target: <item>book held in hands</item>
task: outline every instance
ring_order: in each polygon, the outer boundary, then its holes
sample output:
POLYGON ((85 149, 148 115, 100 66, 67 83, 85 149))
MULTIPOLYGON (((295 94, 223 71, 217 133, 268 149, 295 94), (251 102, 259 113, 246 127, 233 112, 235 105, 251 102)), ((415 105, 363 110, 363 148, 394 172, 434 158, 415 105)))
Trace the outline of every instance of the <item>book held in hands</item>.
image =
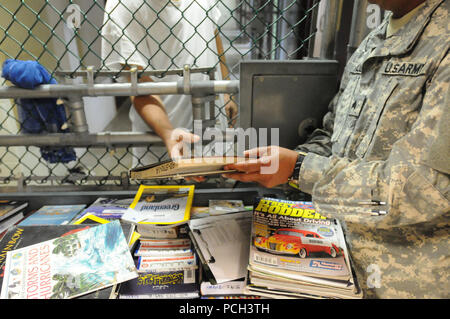
POLYGON ((217 175, 219 174, 233 172, 233 170, 226 170, 223 168, 227 165, 247 160, 242 157, 216 157, 212 156, 210 157, 183 158, 175 160, 170 160, 150 165, 135 168, 130 171, 130 178, 138 180, 169 179, 167 178, 176 179, 181 179, 186 177, 197 176, 217 175))

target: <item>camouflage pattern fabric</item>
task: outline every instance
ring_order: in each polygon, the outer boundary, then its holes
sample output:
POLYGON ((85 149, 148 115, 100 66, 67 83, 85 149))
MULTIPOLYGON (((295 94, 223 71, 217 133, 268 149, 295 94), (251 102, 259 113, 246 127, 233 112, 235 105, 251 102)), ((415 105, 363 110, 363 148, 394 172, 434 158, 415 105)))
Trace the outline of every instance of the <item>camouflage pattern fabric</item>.
POLYGON ((311 194, 316 207, 321 213, 344 221, 349 245, 358 281, 367 298, 450 298, 449 272, 450 266, 449 254, 450 188, 449 184, 450 158, 442 159, 439 146, 450 147, 449 134, 442 134, 443 128, 449 129, 449 123, 443 123, 449 114, 448 94, 450 73, 449 40, 449 2, 444 0, 429 0, 408 23, 395 34, 386 39, 386 30, 389 17, 364 40, 347 64, 338 93, 330 104, 329 113, 324 117, 323 129, 315 131, 308 143, 299 146, 298 150, 309 151, 301 168, 299 184, 301 190, 311 194), (387 211, 386 215, 374 215, 373 210, 387 211))

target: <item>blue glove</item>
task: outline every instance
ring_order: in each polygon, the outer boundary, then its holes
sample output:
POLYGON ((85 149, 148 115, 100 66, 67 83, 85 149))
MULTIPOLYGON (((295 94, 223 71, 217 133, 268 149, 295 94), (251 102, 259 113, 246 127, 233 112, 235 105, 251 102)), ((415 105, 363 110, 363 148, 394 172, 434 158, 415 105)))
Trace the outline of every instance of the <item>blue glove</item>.
POLYGON ((33 89, 37 86, 41 84, 57 84, 56 80, 52 78, 45 68, 36 61, 24 61, 8 59, 4 62, 3 66, 2 77, 10 81, 15 85, 22 88, 33 89))
MULTIPOLYGON (((68 131, 62 129, 63 124, 66 123, 67 119, 64 106, 56 103, 57 98, 46 98, 42 99, 17 99, 19 120, 25 133, 33 134, 46 133, 63 133, 68 131)), ((35 61, 24 61, 7 59, 3 65, 2 76, 17 86, 22 88, 33 89, 39 85, 44 84, 57 84, 56 80, 50 75, 42 65, 35 61)), ((60 147, 41 147, 41 154, 45 160, 51 163, 66 163, 77 159, 73 148, 60 147)))

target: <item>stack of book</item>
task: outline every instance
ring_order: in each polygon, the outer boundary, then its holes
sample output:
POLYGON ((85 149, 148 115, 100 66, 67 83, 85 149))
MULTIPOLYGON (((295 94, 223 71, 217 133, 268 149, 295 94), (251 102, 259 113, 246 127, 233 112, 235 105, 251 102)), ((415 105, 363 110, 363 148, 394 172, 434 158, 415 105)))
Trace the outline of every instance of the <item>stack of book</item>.
POLYGON ((187 236, 184 226, 176 226, 175 231, 168 234, 176 234, 176 237, 170 235, 165 238, 155 238, 141 237, 134 252, 135 263, 140 277, 124 283, 120 286, 118 297, 122 299, 176 299, 199 298, 198 275, 198 268, 197 259, 190 240, 187 236))
POLYGON ((247 282, 244 293, 272 298, 362 298, 362 294, 353 275, 350 261, 342 229, 338 220, 325 218, 318 213, 311 202, 299 202, 268 198, 262 198, 255 205, 253 214, 247 282))
POLYGON ((124 299, 195 298, 199 296, 197 259, 187 232, 187 225, 190 215, 190 209, 192 205, 193 186, 149 186, 141 185, 134 199, 126 213, 122 216, 122 220, 136 224, 137 230, 141 235, 134 252, 135 262, 140 276, 134 280, 123 283, 120 287, 118 297, 124 299))
POLYGON ((21 221, 24 217, 24 211, 28 204, 29 203, 21 201, 5 200, 0 200, 0 240, 8 229, 21 221))

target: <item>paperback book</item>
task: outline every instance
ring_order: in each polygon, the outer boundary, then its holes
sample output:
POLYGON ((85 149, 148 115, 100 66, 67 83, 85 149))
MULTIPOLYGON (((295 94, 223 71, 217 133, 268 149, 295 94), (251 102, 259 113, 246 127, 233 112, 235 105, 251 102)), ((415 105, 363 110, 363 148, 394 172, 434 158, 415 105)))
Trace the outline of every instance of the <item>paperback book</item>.
POLYGON ((69 224, 86 205, 47 205, 42 207, 38 210, 29 216, 24 219, 18 226, 43 225, 64 225, 69 224))
POLYGON ((196 271, 193 269, 186 269, 184 270, 140 273, 138 278, 125 282, 120 285, 119 294, 119 298, 124 299, 159 299, 163 298, 170 299, 176 299, 180 298, 184 299, 189 298, 199 298, 199 288, 196 279, 196 271))
POLYGON ((186 177, 197 176, 217 175, 219 174, 233 172, 233 170, 224 170, 224 166, 246 160, 245 158, 239 157, 229 157, 214 156, 210 157, 183 158, 176 160, 169 160, 154 164, 135 168, 129 171, 131 179, 142 180, 165 179, 181 179, 186 177))
POLYGON ((18 201, 4 200, 0 200, 0 223, 1 223, 9 217, 10 217, 22 211, 28 206, 28 202, 18 201))
POLYGON ((86 229, 74 233, 10 251, 6 252, 6 259, 4 277, 1 292, 1 299, 50 299, 73 298, 126 281, 137 278, 138 274, 126 240, 119 221, 114 221, 109 223, 91 227, 85 225, 86 229))

